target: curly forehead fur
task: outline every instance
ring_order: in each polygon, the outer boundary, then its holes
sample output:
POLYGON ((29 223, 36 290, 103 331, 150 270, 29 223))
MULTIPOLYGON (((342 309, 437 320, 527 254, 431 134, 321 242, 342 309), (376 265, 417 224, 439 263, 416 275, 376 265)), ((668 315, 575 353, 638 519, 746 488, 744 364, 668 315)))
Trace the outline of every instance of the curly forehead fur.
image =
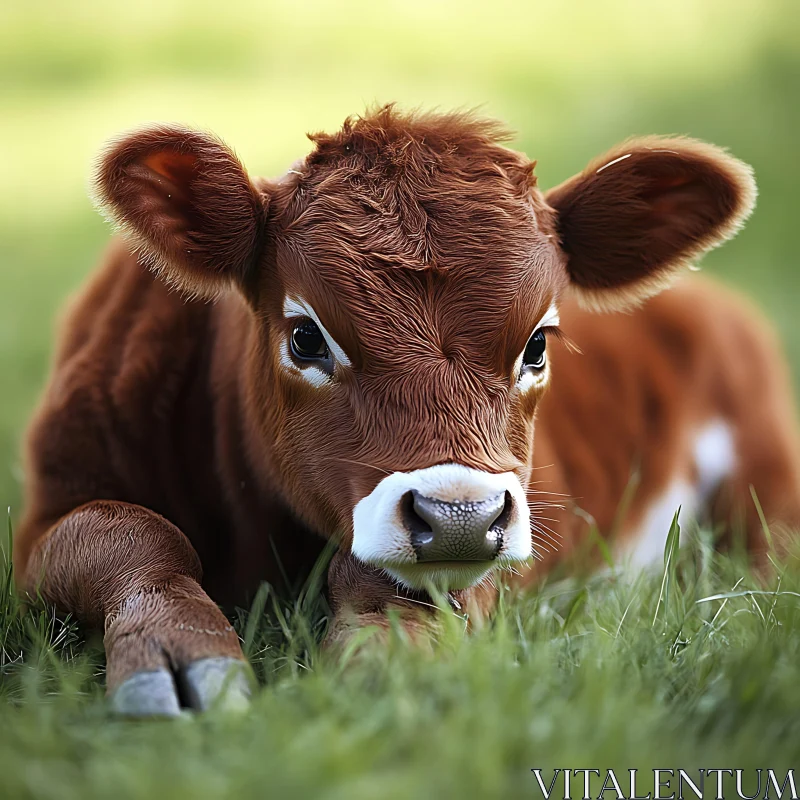
POLYGON ((311 135, 316 148, 293 173, 285 206, 287 228, 297 235, 300 228, 319 232, 322 225, 326 237, 345 247, 347 258, 357 257, 370 265, 441 271, 517 257, 531 241, 536 230, 545 235, 554 233, 552 213, 536 188, 533 162, 502 145, 511 135, 499 122, 481 119, 469 112, 441 114, 399 113, 390 104, 364 116, 348 118, 339 133, 311 135))

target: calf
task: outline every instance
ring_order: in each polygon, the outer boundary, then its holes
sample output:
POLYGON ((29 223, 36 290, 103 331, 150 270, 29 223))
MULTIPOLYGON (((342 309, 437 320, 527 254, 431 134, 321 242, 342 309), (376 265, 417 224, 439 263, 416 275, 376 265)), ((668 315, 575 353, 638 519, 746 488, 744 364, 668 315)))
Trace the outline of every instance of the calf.
POLYGON ((503 146, 504 128, 468 114, 405 115, 389 107, 347 122, 339 133, 314 135, 314 151, 278 180, 250 179, 229 148, 211 136, 178 127, 152 127, 118 139, 101 157, 95 181, 98 203, 124 234, 70 310, 61 333, 53 374, 28 438, 27 503, 15 546, 16 571, 24 587, 105 632, 109 694, 121 712, 175 714, 182 704, 205 709, 218 695, 238 703, 248 692, 238 637, 215 603, 241 602, 258 583, 304 574, 329 538, 339 545, 328 571, 334 637, 359 624, 383 624, 392 606, 414 634, 423 623, 425 590, 436 586, 473 614, 486 614, 495 602, 494 570, 510 570, 528 581, 580 546, 594 523, 622 559, 641 565, 660 555, 674 509, 743 531, 752 550, 762 548, 761 528, 748 488, 754 486, 769 522, 800 523, 798 448, 786 372, 770 333, 739 300, 711 284, 689 277, 627 314, 593 314, 630 308, 667 285, 684 266, 734 233, 753 208, 755 188, 750 168, 716 148, 690 139, 635 138, 612 150, 562 185, 542 194, 528 158, 503 146))

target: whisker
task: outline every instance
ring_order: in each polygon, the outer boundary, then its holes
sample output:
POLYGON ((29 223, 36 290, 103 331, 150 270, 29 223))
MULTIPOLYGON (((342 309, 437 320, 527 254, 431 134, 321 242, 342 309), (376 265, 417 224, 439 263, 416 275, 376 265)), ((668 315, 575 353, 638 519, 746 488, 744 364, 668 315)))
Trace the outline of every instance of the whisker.
POLYGON ((538 545, 552 553, 555 553, 559 551, 561 543, 553 541, 552 539, 547 539, 543 537, 535 532, 531 532, 531 539, 539 544, 538 545))
POLYGON ((528 505, 530 508, 546 510, 551 510, 549 509, 564 511, 562 510, 566 510, 564 505, 560 503, 546 502, 539 501, 535 502, 529 502, 528 505))
POLYGON ((539 530, 533 529, 531 534, 536 538, 541 541, 546 541, 553 545, 556 548, 560 547, 562 543, 558 541, 548 534, 539 530))
POLYGON ((539 532, 532 532, 532 537, 538 541, 544 544, 546 542, 548 546, 553 548, 553 552, 557 552, 559 550, 563 543, 555 540, 550 537, 544 535, 539 532))
POLYGON ((563 542, 563 536, 558 532, 548 526, 542 525, 538 525, 536 520, 532 520, 531 525, 531 530, 541 534, 546 535, 554 541, 557 539, 563 542))
POLYGON ((534 517, 534 522, 539 525, 539 528, 547 531, 554 535, 559 536, 559 538, 563 538, 560 533, 558 533, 550 526, 543 523, 539 524, 539 520, 542 518, 534 517))
POLYGON ((504 572, 509 573, 521 578, 524 576, 520 573, 517 569, 511 565, 506 565, 498 568, 497 572, 504 572))
POLYGON ((551 543, 556 549, 560 548, 563 544, 563 540, 559 540, 555 538, 550 534, 540 530, 533 530, 532 534, 536 536, 541 540, 545 540, 551 543))
POLYGON ((396 593, 395 598, 400 600, 407 601, 428 607, 434 609, 439 609, 435 604, 429 603, 412 597, 402 596, 396 593))
POLYGON ((390 471, 369 463, 361 461, 339 457, 329 456, 331 457, 323 457, 327 460, 334 460, 364 466, 381 472, 387 475, 394 474, 390 471))

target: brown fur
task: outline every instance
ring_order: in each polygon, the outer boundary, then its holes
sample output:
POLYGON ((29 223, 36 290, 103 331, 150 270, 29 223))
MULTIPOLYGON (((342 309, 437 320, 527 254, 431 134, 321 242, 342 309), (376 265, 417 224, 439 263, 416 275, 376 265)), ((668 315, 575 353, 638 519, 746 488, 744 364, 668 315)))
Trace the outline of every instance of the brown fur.
MULTIPOLYGON (((131 236, 139 257, 118 242, 68 315, 49 387, 29 434, 26 515, 17 535, 16 564, 26 586, 39 585, 54 604, 106 629, 111 686, 164 654, 180 664, 203 655, 238 653, 225 622, 198 583, 218 602, 244 601, 261 579, 280 584, 282 571, 297 577, 315 560, 326 537, 341 544, 328 576, 336 614, 374 622, 393 604, 412 614, 419 600, 349 554, 353 508, 386 474, 453 462, 492 472, 514 471, 529 488, 536 543, 564 542, 528 574, 537 575, 580 545, 590 513, 604 534, 631 535, 649 504, 677 473, 690 472, 689 436, 707 420, 723 416, 736 431, 738 477, 720 492, 715 519, 730 521, 741 503, 752 548, 759 548, 758 522, 746 498, 752 482, 771 520, 800 523, 798 452, 789 391, 776 347, 750 312, 713 285, 690 279, 629 314, 590 315, 569 294, 593 306, 618 307, 654 293, 678 267, 730 235, 751 210, 755 190, 748 168, 712 146, 684 139, 630 141, 545 196, 537 188, 531 161, 503 146, 503 128, 464 114, 403 116, 389 107, 346 123, 338 134, 312 136, 316 148, 298 167, 276 181, 251 181, 225 145, 203 134, 166 126, 135 133, 109 147, 98 168, 97 196, 113 220, 131 236), (318 389, 282 369, 278 349, 290 332, 281 307, 287 293, 305 297, 352 361, 352 369, 337 368, 332 384, 318 389), (552 388, 522 395, 514 389, 513 366, 537 320, 554 300, 562 300, 562 330, 581 347, 582 356, 551 341, 552 388), (637 464, 640 486, 622 520, 618 503, 637 464), (152 267, 183 295, 158 282, 142 265, 152 267), (184 297, 218 297, 214 304, 184 297), (565 509, 549 506, 563 494, 565 509)), ((459 593, 454 600, 485 613, 495 593, 487 583, 459 593)))

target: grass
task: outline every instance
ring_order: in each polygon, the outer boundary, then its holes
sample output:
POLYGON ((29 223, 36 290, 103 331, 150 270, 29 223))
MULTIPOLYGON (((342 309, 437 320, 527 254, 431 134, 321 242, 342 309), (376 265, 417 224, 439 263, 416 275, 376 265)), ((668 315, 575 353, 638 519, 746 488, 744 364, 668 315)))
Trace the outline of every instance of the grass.
POLYGON ((464 619, 446 612, 432 652, 411 648, 397 629, 385 644, 368 639, 336 659, 318 647, 328 611, 317 583, 292 599, 276 599, 265 586, 254 614, 239 613, 237 624, 262 685, 248 714, 231 716, 213 712, 172 722, 116 720, 108 715, 98 680, 103 662, 97 645, 83 646, 75 626, 41 607, 22 610, 5 573, 0 602, 0 633, 4 640, 1 690, 6 706, 0 731, 0 794, 4 797, 73 798, 140 798, 293 797, 360 798, 540 796, 531 769, 541 767, 548 782, 553 769, 642 769, 640 787, 646 792, 653 768, 683 768, 695 777, 699 768, 737 767, 754 779, 756 768, 795 769, 800 755, 800 689, 796 680, 800 646, 800 570, 781 566, 767 585, 754 579, 742 561, 714 553, 702 535, 679 552, 675 525, 665 549, 664 571, 632 578, 552 581, 533 597, 504 596, 492 624, 466 635, 464 619))
MULTIPOLYGON (((514 144, 537 158, 541 186, 555 185, 615 142, 635 133, 685 133, 726 146, 755 167, 760 189, 757 213, 736 240, 707 258, 703 267, 746 291, 765 310, 782 336, 797 385, 800 372, 796 241, 800 64, 800 20, 793 0, 568 0, 558 3, 406 0, 402 3, 238 1, 219 7, 186 0, 116 4, 95 0, 72 4, 35 0, 0 7, 0 376, 0 503, 17 519, 22 491, 21 436, 47 372, 57 309, 91 270, 109 234, 86 200, 85 183, 92 157, 107 136, 151 119, 174 120, 209 128, 226 137, 256 174, 277 174, 308 148, 305 131, 333 127, 371 101, 396 99, 406 106, 484 106, 521 132, 514 144)), ((103 702, 103 655, 97 639, 44 607, 21 607, 5 567, 0 586, 0 798, 281 797, 540 796, 530 768, 596 768, 797 767, 800 760, 800 689, 797 683, 800 570, 792 559, 763 586, 738 557, 713 554, 702 536, 678 553, 673 529, 665 570, 633 579, 552 579, 535 596, 506 595, 493 623, 465 637, 463 620, 447 616, 433 654, 410 649, 400 635, 337 659, 319 649, 329 613, 317 583, 295 597, 276 597, 268 587, 235 620, 262 685, 249 714, 130 724, 109 718, 103 702)))

